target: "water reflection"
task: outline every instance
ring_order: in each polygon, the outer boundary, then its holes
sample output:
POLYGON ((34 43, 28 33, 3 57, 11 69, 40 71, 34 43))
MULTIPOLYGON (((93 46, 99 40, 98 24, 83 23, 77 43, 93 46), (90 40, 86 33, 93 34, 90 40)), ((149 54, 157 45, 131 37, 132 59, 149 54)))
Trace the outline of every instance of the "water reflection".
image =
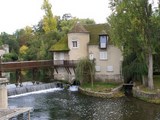
POLYGON ((32 107, 34 108, 34 112, 31 113, 31 120, 159 120, 160 118, 160 105, 153 104, 147 103, 137 99, 133 98, 129 98, 125 97, 116 99, 102 99, 83 95, 77 92, 73 92, 65 90, 61 91, 56 91, 51 93, 33 94, 35 95, 24 96, 16 98, 9 99, 9 105, 12 106, 19 106, 19 107, 23 106, 32 107))

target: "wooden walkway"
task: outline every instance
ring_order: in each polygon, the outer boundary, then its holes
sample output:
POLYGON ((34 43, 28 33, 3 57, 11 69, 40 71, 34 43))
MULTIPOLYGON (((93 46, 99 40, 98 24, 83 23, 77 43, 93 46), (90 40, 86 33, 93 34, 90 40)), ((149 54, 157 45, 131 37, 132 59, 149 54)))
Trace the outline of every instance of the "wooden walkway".
POLYGON ((54 79, 54 75, 53 77, 54 71, 58 74, 58 68, 61 67, 65 68, 69 75, 70 74, 71 74, 70 68, 72 68, 75 72, 75 68, 76 64, 78 61, 74 60, 53 60, 55 61, 51 60, 36 60, 34 61, 25 61, 9 62, 0 62, 0 77, 4 77, 2 76, 2 72, 14 72, 15 70, 16 78, 16 83, 18 83, 22 84, 22 76, 21 72, 22 70, 26 70, 31 69, 32 71, 33 82, 35 82, 37 74, 39 69, 47 68, 48 70, 48 67, 51 71, 51 75, 50 77, 54 79))
POLYGON ((26 69, 41 68, 56 67, 75 67, 75 66, 78 61, 72 60, 53 60, 55 61, 51 60, 38 60, 36 61, 27 61, 11 62, 1 62, 0 65, 0 72, 7 72, 14 71, 18 69, 22 69, 20 70, 26 69))
POLYGON ((24 113, 27 113, 28 111, 28 120, 30 120, 30 111, 33 109, 29 107, 26 108, 21 108, 7 109, 0 109, 0 120, 8 120, 16 116, 20 115, 24 113))
POLYGON ((0 71, 3 72, 9 72, 14 71, 18 69, 23 69, 21 70, 26 69, 39 68, 52 67, 53 65, 53 61, 51 60, 40 60, 36 61, 27 61, 13 62, 1 62, 0 65, 0 71))

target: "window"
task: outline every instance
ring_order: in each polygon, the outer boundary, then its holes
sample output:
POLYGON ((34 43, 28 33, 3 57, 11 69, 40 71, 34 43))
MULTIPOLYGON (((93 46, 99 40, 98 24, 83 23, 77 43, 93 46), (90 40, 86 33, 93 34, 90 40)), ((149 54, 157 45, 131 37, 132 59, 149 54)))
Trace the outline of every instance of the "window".
POLYGON ((113 70, 113 66, 107 66, 107 70, 108 72, 112 72, 113 70))
POLYGON ((100 66, 95 66, 95 69, 97 72, 100 71, 100 66))
POLYGON ((100 52, 100 60, 107 60, 107 52, 100 52))
POLYGON ((100 35, 99 38, 100 43, 98 44, 100 44, 100 48, 104 49, 107 48, 107 40, 108 42, 107 37, 106 35, 100 35))
POLYGON ((77 41, 72 41, 72 46, 73 48, 77 48, 78 46, 77 41))

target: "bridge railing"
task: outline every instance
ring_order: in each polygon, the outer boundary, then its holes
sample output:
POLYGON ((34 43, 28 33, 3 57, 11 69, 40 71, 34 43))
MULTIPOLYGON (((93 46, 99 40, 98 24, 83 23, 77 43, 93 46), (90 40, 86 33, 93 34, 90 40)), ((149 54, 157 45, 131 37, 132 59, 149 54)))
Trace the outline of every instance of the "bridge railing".
POLYGON ((78 60, 54 60, 53 63, 54 66, 68 66, 72 67, 76 66, 76 65, 78 62, 78 60))
POLYGON ((73 67, 79 62, 76 60, 53 60, 55 61, 51 60, 38 60, 34 61, 26 61, 10 62, 1 62, 0 65, 0 71, 10 71, 14 70, 12 71, 19 69, 29 69, 36 68, 49 67, 56 66, 73 67))
POLYGON ((32 68, 36 67, 34 68, 39 67, 48 67, 52 65, 53 63, 53 61, 51 60, 39 60, 37 61, 25 61, 11 62, 1 62, 0 66, 0 70, 3 71, 11 70, 20 69, 26 69, 32 68))

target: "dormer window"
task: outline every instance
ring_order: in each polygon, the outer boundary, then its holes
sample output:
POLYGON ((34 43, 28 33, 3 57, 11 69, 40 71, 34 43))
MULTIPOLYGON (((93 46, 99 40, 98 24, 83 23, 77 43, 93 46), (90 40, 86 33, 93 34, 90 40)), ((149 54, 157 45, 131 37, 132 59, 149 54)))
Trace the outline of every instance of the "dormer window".
POLYGON ((108 40, 108 36, 106 35, 99 35, 99 47, 102 49, 106 49, 107 47, 108 40))

